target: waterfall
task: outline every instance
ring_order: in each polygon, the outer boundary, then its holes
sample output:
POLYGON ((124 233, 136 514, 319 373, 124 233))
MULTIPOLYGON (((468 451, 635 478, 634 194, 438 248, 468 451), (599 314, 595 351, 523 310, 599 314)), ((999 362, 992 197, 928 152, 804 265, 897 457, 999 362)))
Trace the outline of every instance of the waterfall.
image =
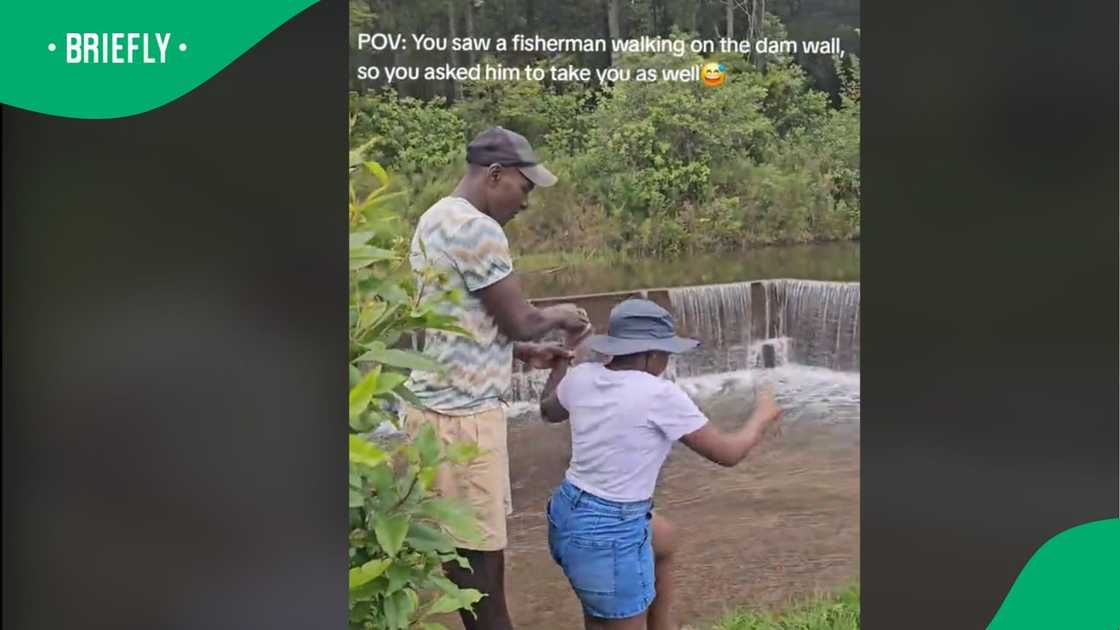
MULTIPOLYGON (((678 334, 699 339, 702 346, 691 352, 673 357, 665 377, 672 380, 762 368, 798 365, 825 368, 839 372, 859 372, 860 283, 779 279, 771 280, 672 288, 667 290, 667 301, 676 321, 678 334)), ((520 364, 514 373, 509 401, 537 401, 548 371, 530 371, 520 364)), ((631 294, 619 294, 620 301, 631 294)))
POLYGON ((689 376, 700 374, 738 371, 750 367, 747 361, 752 340, 752 304, 749 282, 676 288, 668 290, 678 334, 702 340, 703 347, 685 357, 676 357, 674 361, 675 376, 689 376))
POLYGON ((779 365, 789 363, 828 368, 839 371, 859 371, 859 283, 848 283, 781 279, 764 281, 674 288, 669 290, 669 297, 681 334, 701 339, 702 347, 692 355, 681 356, 676 363, 678 375, 687 376, 779 365))
POLYGON ((767 322, 768 336, 792 339, 791 362, 806 365, 824 367, 840 371, 859 371, 859 321, 860 283, 825 282, 798 280, 776 280, 767 283, 767 295, 774 318, 767 322))

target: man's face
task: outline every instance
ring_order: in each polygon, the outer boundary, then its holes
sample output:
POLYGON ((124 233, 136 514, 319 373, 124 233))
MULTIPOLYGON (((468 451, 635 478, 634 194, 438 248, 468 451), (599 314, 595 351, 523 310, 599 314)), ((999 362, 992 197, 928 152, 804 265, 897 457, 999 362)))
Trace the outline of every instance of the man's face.
POLYGON ((503 226, 528 207, 528 196, 534 187, 533 183, 524 176, 519 169, 512 167, 503 167, 495 165, 490 167, 488 174, 489 203, 493 218, 503 226))

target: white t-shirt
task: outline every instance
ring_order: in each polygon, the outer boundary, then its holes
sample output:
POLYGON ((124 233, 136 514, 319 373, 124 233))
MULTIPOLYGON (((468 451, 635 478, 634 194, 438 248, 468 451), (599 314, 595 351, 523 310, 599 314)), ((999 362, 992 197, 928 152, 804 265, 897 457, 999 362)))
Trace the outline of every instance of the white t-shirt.
POLYGON ((557 387, 557 399, 569 411, 572 440, 572 457, 566 477, 576 487, 604 499, 621 502, 642 501, 652 497, 659 472, 674 442, 705 425, 708 420, 682 389, 674 383, 641 371, 608 369, 599 363, 584 363, 573 367, 557 387))

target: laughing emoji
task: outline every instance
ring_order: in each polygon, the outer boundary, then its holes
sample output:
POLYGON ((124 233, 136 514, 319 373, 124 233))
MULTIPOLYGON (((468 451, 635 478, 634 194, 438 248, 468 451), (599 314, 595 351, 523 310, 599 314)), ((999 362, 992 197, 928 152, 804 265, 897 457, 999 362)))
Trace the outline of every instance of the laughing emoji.
POLYGON ((704 65, 701 69, 701 78, 704 84, 712 87, 724 85, 726 77, 726 67, 720 63, 711 62, 704 65))

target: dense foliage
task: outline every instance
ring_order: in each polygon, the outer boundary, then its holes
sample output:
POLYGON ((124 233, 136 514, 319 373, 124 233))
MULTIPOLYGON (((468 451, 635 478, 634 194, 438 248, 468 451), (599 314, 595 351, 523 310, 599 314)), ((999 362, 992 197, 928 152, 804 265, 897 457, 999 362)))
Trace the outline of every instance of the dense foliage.
MULTIPOLYGON (((403 401, 412 398, 404 385, 409 369, 440 369, 420 354, 397 347, 403 336, 428 328, 459 331, 456 322, 434 309, 440 300, 456 299, 455 295, 439 292, 422 299, 419 285, 406 268, 402 221, 389 204, 399 193, 390 192, 390 179, 380 165, 352 155, 352 177, 350 197, 350 360, 351 388, 349 396, 349 599, 351 628, 365 630, 420 628, 434 630, 444 627, 431 620, 432 616, 470 607, 483 596, 476 590, 458 588, 443 575, 443 562, 467 563, 456 552, 448 534, 466 538, 476 535, 463 505, 433 496, 429 491, 437 467, 446 462, 465 463, 478 454, 476 445, 462 443, 443 446, 430 425, 423 428, 411 439, 389 446, 368 439, 368 432, 384 422, 397 423, 392 411, 403 401)), ((435 271, 423 275, 421 282, 440 282, 435 271)))
MULTIPOLYGON (((860 234, 859 137, 859 62, 853 55, 834 60, 844 80, 835 106, 827 94, 813 88, 805 70, 792 59, 776 56, 762 69, 740 57, 723 58, 731 73, 726 84, 716 89, 692 82, 621 82, 606 86, 518 81, 465 82, 462 100, 450 105, 440 99, 423 103, 386 89, 351 98, 353 115, 359 119, 360 135, 378 138, 366 153, 402 172, 404 197, 397 208, 413 218, 451 189, 462 172, 463 147, 471 135, 490 125, 502 125, 525 133, 561 180, 556 187, 533 194, 533 209, 510 226, 513 244, 529 251, 610 251, 663 256, 692 252, 730 250, 764 244, 854 239, 860 234)), ((662 55, 630 55, 618 60, 618 67, 673 68, 701 64, 701 57, 662 55)))

